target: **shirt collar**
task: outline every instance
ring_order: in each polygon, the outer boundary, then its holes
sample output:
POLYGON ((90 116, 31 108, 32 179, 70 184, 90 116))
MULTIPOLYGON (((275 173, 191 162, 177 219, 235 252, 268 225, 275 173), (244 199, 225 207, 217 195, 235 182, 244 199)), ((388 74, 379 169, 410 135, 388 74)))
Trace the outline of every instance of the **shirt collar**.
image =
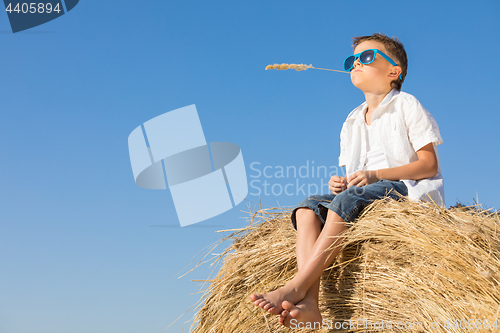
MULTIPOLYGON (((367 103, 366 101, 360 105, 355 109, 351 113, 346 120, 356 120, 360 122, 364 123, 364 117, 365 111, 367 107, 367 103)), ((400 91, 393 88, 384 98, 382 102, 380 104, 377 109, 383 108, 392 102, 399 95, 400 91)))

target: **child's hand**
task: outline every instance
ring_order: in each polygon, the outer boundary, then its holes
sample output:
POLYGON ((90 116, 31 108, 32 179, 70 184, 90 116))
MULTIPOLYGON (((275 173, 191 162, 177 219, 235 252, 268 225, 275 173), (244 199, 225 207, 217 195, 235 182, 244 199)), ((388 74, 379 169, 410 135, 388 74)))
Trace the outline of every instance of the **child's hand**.
POLYGON ((356 186, 360 187, 363 186, 377 182, 379 180, 377 174, 379 173, 376 171, 357 171, 349 176, 347 182, 348 180, 348 184, 347 187, 356 186))
POLYGON ((346 178, 334 175, 329 181, 329 188, 333 194, 338 194, 347 189, 347 182, 346 178))

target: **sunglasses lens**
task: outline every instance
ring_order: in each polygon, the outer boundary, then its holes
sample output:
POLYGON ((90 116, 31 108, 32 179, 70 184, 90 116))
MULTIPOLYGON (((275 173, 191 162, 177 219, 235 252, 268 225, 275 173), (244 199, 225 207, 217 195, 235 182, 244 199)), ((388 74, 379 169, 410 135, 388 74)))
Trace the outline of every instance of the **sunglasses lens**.
POLYGON ((360 62, 364 64, 369 64, 372 62, 373 62, 375 54, 374 51, 370 50, 369 50, 362 52, 360 55, 360 62))
POLYGON ((355 57, 353 56, 349 56, 344 62, 344 70, 348 71, 352 69, 355 59, 355 57))

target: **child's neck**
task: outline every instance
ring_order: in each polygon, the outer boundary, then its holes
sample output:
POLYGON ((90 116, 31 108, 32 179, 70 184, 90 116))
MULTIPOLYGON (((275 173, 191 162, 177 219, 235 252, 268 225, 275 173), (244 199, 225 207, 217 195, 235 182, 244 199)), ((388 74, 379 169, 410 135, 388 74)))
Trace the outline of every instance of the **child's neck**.
POLYGON ((368 108, 368 112, 374 113, 372 112, 375 111, 386 96, 392 89, 390 87, 387 91, 387 89, 378 91, 368 92, 364 92, 368 108))

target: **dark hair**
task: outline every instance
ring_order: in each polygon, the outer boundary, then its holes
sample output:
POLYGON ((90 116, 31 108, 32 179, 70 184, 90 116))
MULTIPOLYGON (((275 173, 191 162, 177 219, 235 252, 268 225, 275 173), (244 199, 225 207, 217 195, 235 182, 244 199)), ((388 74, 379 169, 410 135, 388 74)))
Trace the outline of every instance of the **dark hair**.
POLYGON ((398 78, 391 82, 391 86, 397 90, 401 90, 402 83, 404 82, 407 72, 408 62, 406 52, 402 43, 395 37, 391 38, 383 34, 375 33, 370 36, 363 36, 353 37, 353 42, 352 46, 354 50, 362 42, 370 40, 374 41, 379 42, 383 44, 389 56, 400 66, 402 70, 401 75, 402 79, 398 78))

